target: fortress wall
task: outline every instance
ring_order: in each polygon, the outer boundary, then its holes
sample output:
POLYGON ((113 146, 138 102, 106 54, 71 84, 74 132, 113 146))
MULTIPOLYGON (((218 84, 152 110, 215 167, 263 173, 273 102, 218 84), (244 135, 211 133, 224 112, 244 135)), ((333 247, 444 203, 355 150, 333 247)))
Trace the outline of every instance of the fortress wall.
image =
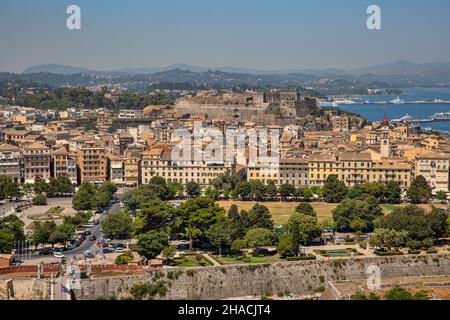
MULTIPOLYGON (((160 279, 164 279, 168 291, 164 299, 221 299, 229 297, 235 297, 266 294, 276 294, 280 292, 290 292, 296 295, 311 295, 320 287, 325 286, 328 281, 366 279, 366 270, 369 265, 376 265, 380 267, 382 277, 388 278, 433 275, 448 275, 450 271, 450 255, 428 255, 426 256, 402 256, 371 258, 357 258, 321 261, 305 261, 255 265, 241 265, 186 269, 165 269, 160 279), (178 279, 169 280, 166 276, 170 271, 174 272, 179 271, 178 279)), ((150 276, 125 276, 121 277, 101 278, 82 281, 82 289, 74 291, 78 299, 94 299, 102 297, 130 298, 129 290, 134 284, 153 281, 150 276)))

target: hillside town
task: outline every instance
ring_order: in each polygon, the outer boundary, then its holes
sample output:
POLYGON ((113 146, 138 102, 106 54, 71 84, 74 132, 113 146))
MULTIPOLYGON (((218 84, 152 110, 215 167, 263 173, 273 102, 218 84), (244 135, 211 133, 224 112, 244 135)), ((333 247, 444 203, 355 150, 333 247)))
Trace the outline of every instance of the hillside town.
MULTIPOLYGON (((121 110, 116 113, 100 109, 94 110, 70 109, 63 111, 39 110, 32 107, 3 107, 0 111, 0 159, 0 174, 10 177, 14 182, 31 184, 40 179, 47 181, 51 178, 68 177, 75 187, 87 181, 99 185, 109 180, 120 188, 131 188, 148 183, 151 177, 158 176, 167 180, 184 184, 194 182, 206 189, 214 178, 227 172, 231 174, 244 170, 248 181, 259 181, 266 185, 271 181, 277 185, 290 184, 296 187, 321 187, 329 175, 334 174, 349 187, 367 182, 383 182, 396 181, 405 192, 416 176, 423 176, 434 193, 449 191, 450 138, 442 135, 423 133, 406 123, 392 125, 387 118, 368 124, 360 118, 333 110, 321 109, 318 99, 304 97, 294 92, 265 92, 235 96, 225 94, 218 96, 208 96, 207 92, 199 92, 197 97, 181 99, 171 106, 149 106, 141 110, 121 110), (214 128, 224 133, 230 129, 247 131, 276 130, 279 141, 277 166, 249 159, 249 143, 245 143, 246 150, 237 162, 236 154, 211 163, 207 161, 178 162, 172 159, 172 151, 179 141, 172 135, 179 129, 186 129, 192 133, 196 125, 203 129, 214 128)), ((209 145, 205 138, 200 144, 203 150, 209 145)), ((115 93, 108 93, 108 99, 115 93)))

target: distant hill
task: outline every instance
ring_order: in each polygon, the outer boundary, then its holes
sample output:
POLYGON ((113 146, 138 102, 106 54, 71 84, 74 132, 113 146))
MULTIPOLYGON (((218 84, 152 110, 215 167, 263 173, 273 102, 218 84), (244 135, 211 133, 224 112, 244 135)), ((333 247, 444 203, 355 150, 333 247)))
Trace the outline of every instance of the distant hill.
POLYGON ((47 64, 45 65, 38 65, 30 67, 23 71, 24 74, 39 73, 50 73, 66 75, 82 73, 94 73, 95 71, 87 69, 88 68, 74 67, 64 65, 54 64, 47 64))
POLYGON ((350 72, 357 75, 369 74, 380 75, 413 75, 424 74, 428 75, 436 73, 450 73, 450 63, 435 63, 417 64, 404 60, 398 60, 398 61, 391 63, 360 68, 352 70, 350 72))
POLYGON ((414 75, 423 74, 428 75, 435 74, 450 73, 450 63, 437 63, 417 64, 404 60, 399 60, 392 63, 358 68, 347 70, 334 68, 322 69, 297 69, 261 70, 257 69, 228 66, 222 67, 209 67, 184 64, 175 64, 164 67, 132 68, 126 68, 117 70, 105 71, 98 71, 80 67, 76 67, 56 64, 38 65, 27 68, 23 73, 27 74, 36 73, 51 73, 65 75, 69 75, 82 73, 100 75, 114 75, 118 76, 125 75, 138 75, 151 74, 173 70, 180 70, 200 73, 210 71, 217 71, 238 74, 269 75, 280 75, 299 74, 321 76, 343 76, 354 75, 358 76, 371 74, 380 76, 403 75, 414 75))

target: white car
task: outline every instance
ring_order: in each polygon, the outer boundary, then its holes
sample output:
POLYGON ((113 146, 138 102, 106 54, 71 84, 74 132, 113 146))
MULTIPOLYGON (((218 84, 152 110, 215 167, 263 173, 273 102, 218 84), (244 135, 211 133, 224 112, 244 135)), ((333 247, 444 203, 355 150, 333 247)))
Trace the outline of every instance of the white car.
POLYGON ((65 257, 62 253, 58 252, 55 252, 53 255, 54 257, 60 259, 64 259, 65 257))
POLYGON ((123 247, 118 247, 120 248, 116 248, 115 251, 117 253, 121 253, 129 251, 127 249, 123 247))

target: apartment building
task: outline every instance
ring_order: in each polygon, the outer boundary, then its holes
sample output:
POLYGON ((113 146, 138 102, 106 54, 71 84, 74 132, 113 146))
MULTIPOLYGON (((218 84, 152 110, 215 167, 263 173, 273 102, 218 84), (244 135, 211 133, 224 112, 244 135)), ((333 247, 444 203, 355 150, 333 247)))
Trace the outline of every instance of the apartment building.
POLYGON ((341 116, 335 116, 337 117, 333 117, 332 120, 333 131, 340 132, 348 132, 350 129, 350 121, 349 117, 341 116))
POLYGON ((51 156, 50 149, 41 142, 36 142, 28 145, 25 145, 22 149, 22 153, 24 172, 23 176, 25 183, 34 183, 37 179, 41 179, 47 181, 51 178, 51 156))
POLYGON ((212 180, 222 174, 233 171, 233 166, 225 162, 215 161, 217 162, 199 161, 194 160, 188 161, 173 161, 171 158, 171 150, 168 148, 163 147, 159 148, 153 148, 143 154, 141 165, 142 184, 148 184, 151 178, 155 176, 162 177, 168 182, 178 182, 184 184, 192 181, 197 183, 202 186, 206 186, 210 184, 212 180))
POLYGON ((424 177, 434 192, 442 191, 447 192, 449 191, 449 175, 450 159, 448 155, 439 154, 430 152, 422 155, 418 155, 415 160, 415 175, 416 177, 420 175, 424 177))
POLYGON ((9 177, 15 182, 20 182, 21 178, 21 158, 20 149, 15 146, 7 144, 0 144, 0 175, 4 175, 9 177))
POLYGON ((54 178, 61 177, 68 177, 73 185, 76 185, 78 180, 77 177, 77 166, 76 157, 74 153, 69 153, 65 147, 63 147, 56 150, 52 151, 53 175, 54 178))
POLYGON ((267 164, 257 163, 249 164, 247 168, 248 181, 260 181, 265 185, 272 181, 277 185, 290 184, 299 187, 308 185, 308 163, 306 159, 285 158, 281 158, 279 164, 267 164))
POLYGON ((100 184, 106 181, 107 177, 107 170, 106 149, 94 141, 87 141, 82 145, 77 147, 77 163, 79 171, 79 175, 80 183, 87 181, 91 182, 95 184, 100 184))
POLYGON ((124 175, 124 182, 125 186, 130 187, 136 187, 140 184, 141 180, 141 157, 129 156, 124 158, 123 162, 124 170, 123 169, 124 175))
POLYGON ((143 110, 120 110, 119 114, 119 118, 124 119, 144 118, 144 114, 143 110))
POLYGON ((410 164, 406 159, 398 158, 388 158, 380 160, 374 160, 370 153, 345 152, 334 155, 322 154, 312 155, 306 159, 280 159, 280 163, 276 165, 272 164, 249 164, 247 168, 248 181, 260 181, 266 185, 271 181, 278 185, 287 184, 291 184, 297 187, 310 187, 317 186, 322 187, 330 175, 335 175, 349 187, 368 182, 388 182, 393 181, 399 184, 402 190, 406 190, 410 185, 412 178, 413 171, 410 164))
POLYGON ((117 185, 118 186, 123 186, 124 184, 124 165, 122 156, 110 154, 107 154, 107 165, 108 177, 109 181, 117 185))

